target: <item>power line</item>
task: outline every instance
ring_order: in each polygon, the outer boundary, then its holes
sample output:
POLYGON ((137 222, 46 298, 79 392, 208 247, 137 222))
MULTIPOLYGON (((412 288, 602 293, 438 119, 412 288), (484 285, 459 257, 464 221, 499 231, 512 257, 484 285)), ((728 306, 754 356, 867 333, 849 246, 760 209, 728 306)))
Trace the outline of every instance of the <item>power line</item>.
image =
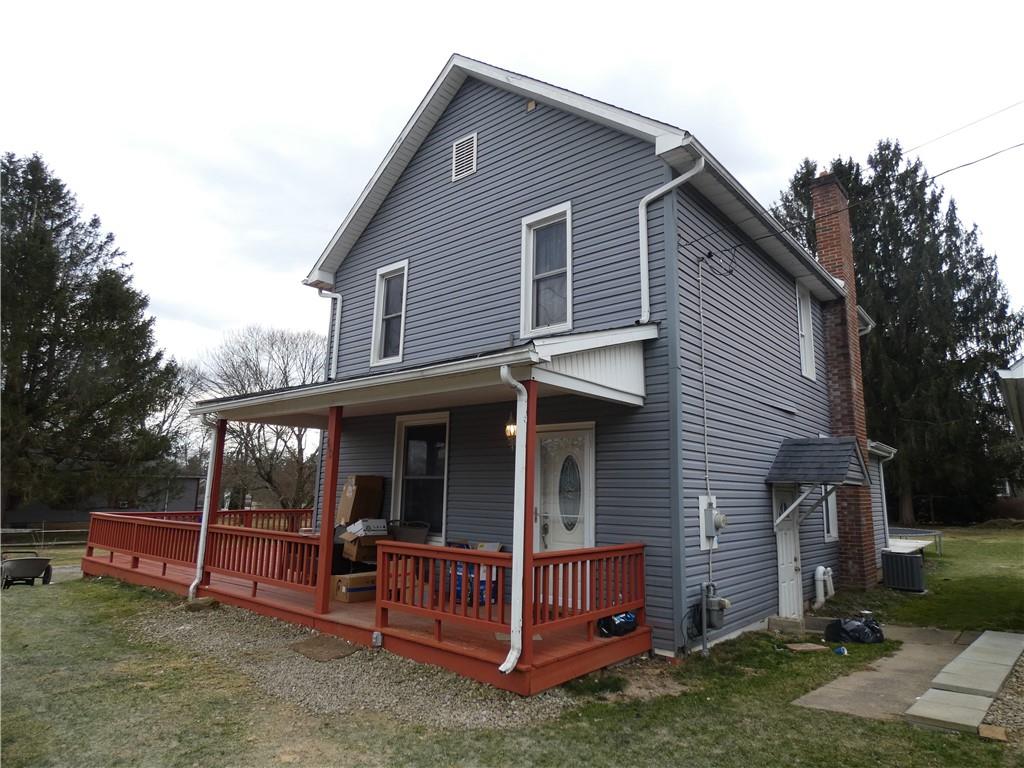
MULTIPOLYGON (((937 174, 924 178, 921 183, 927 183, 947 174, 979 163, 1007 152, 1024 146, 1024 142, 1019 142, 986 155, 947 169, 937 174)), ((731 225, 717 229, 683 243, 679 247, 686 247, 700 242, 723 232, 731 230, 738 225, 760 217, 758 214, 754 214, 731 224, 731 225)), ((766 234, 753 238, 748 238, 747 244, 757 243, 761 240, 772 238, 799 228, 806 224, 799 222, 787 227, 782 227, 766 234)), ((832 216, 851 209, 868 202, 872 202, 880 197, 882 193, 856 201, 843 208, 831 212, 826 216, 832 216)), ((732 246, 733 258, 735 258, 735 251, 738 246, 732 246)))
POLYGON ((1024 99, 1023 99, 984 116, 953 129, 941 135, 935 137, 915 146, 905 150, 906 153, 909 153, 961 131, 1023 104, 1024 104, 1024 99))

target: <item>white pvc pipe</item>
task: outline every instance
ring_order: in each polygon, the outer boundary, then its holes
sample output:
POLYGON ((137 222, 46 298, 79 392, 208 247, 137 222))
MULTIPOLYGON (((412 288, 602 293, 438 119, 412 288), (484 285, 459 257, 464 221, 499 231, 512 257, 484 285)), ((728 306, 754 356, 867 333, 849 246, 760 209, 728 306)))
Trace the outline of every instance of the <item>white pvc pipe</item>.
POLYGON ((647 324, 650 319, 650 288, 649 265, 648 220, 648 208, 650 204, 681 185, 704 170, 705 162, 703 157, 699 157, 691 169, 669 182, 659 187, 644 197, 639 204, 640 275, 641 289, 641 314, 639 324, 647 324))
POLYGON ((812 607, 817 610, 822 607, 828 598, 834 596, 835 592, 832 576, 832 571, 831 567, 819 566, 815 570, 815 600, 812 607))
POLYGON ((333 328, 333 334, 328 371, 328 378, 333 380, 336 375, 338 352, 339 346, 342 304, 342 296, 340 293, 328 291, 324 289, 318 289, 318 295, 323 298, 330 298, 336 301, 333 328))
MULTIPOLYGON (((205 554, 207 534, 211 512, 215 504, 219 507, 219 499, 212 499, 213 492, 214 468, 217 458, 223 451, 222 439, 219 439, 222 432, 215 424, 211 442, 203 510, 196 560, 196 570, 195 577, 188 590, 188 601, 195 600, 196 591, 202 579, 205 560, 205 554)), ((227 439, 225 434, 223 439, 227 439)))
POLYGON ((514 496, 510 636, 510 648, 506 659, 498 669, 504 674, 510 674, 517 665, 522 649, 523 597, 525 530, 524 519, 525 507, 527 416, 528 401, 526 388, 513 377, 507 364, 500 367, 500 379, 516 392, 516 425, 514 475, 514 496))

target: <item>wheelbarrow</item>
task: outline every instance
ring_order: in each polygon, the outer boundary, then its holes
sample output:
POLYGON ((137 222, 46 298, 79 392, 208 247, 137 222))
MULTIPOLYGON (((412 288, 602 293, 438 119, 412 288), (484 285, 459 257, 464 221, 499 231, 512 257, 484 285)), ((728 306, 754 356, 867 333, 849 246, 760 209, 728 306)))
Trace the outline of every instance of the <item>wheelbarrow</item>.
POLYGON ((36 578, 41 579, 43 584, 49 584, 52 578, 52 567, 50 563, 50 558, 39 557, 35 551, 28 551, 16 554, 27 556, 10 557, 14 553, 5 553, 0 567, 0 574, 2 574, 2 589, 6 590, 14 584, 19 583, 34 586, 36 578))

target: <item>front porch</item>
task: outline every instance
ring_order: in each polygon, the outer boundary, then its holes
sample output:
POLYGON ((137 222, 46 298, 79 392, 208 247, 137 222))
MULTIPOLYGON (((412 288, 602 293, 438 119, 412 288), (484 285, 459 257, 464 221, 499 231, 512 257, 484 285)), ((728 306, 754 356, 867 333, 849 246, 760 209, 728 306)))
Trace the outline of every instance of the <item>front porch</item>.
MULTIPOLYGON (((344 638, 356 644, 379 647, 414 660, 435 665, 521 695, 529 695, 651 649, 651 631, 644 623, 644 561, 642 544, 536 554, 533 565, 532 594, 526 596, 529 638, 524 638, 524 652, 514 670, 506 675, 497 670, 509 651, 512 608, 506 597, 511 578, 512 554, 393 542, 379 544, 377 589, 374 601, 347 603, 330 600, 325 612, 317 605, 318 538, 294 532, 312 514, 310 510, 220 511, 208 528, 206 561, 197 594, 344 638), (598 619, 627 610, 636 611, 641 623, 635 632, 622 637, 601 638, 595 630, 598 619)), ((195 555, 202 527, 194 513, 93 513, 82 571, 87 576, 107 576, 185 596, 196 574, 195 555)))

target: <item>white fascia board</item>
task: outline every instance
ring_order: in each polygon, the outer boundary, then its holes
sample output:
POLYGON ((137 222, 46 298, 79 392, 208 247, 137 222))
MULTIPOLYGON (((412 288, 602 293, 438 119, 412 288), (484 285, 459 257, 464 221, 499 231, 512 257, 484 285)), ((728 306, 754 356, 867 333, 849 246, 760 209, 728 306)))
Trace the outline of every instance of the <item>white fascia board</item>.
POLYGON ((897 449, 877 441, 868 440, 868 449, 870 454, 884 458, 891 458, 895 456, 897 452, 897 449))
POLYGON ((729 215, 738 228, 744 230, 756 223, 764 233, 757 236, 774 235, 759 241, 761 247, 777 260, 783 268, 800 282, 804 283, 818 300, 845 298, 847 292, 804 246, 785 230, 764 206, 692 135, 681 138, 663 135, 656 143, 657 154, 677 171, 690 166, 696 156, 703 157, 706 164, 706 171, 689 182, 698 189, 705 185, 711 185, 724 192, 750 213, 735 217, 729 215), (779 257, 783 257, 791 262, 788 266, 779 257), (798 269, 792 262, 800 264, 798 269))
POLYGON ((314 269, 302 282, 306 285, 319 289, 333 291, 334 289, 334 275, 324 270, 314 269))
POLYGON ((334 273, 393 185, 465 79, 470 76, 501 89, 527 97, 653 143, 661 136, 686 136, 686 132, 678 128, 558 87, 456 54, 451 57, 422 100, 321 255, 304 283, 318 287, 318 273, 328 273, 332 284, 334 273))
POLYGON ((859 321, 859 335, 863 336, 871 332, 876 326, 875 321, 859 304, 857 308, 859 321))
POLYGON ((429 378, 440 378, 476 372, 505 365, 527 365, 541 362, 541 358, 533 349, 523 348, 470 359, 352 379, 311 386, 289 391, 261 394, 225 401, 198 402, 189 412, 192 416, 217 414, 255 406, 297 403, 303 399, 335 394, 339 395, 360 390, 365 390, 429 378))
POLYGON ((539 383, 549 385, 566 391, 612 402, 636 406, 642 406, 644 402, 644 396, 564 374, 535 367, 531 370, 531 378, 539 383))
POLYGON ((468 75, 499 88, 554 106, 565 111, 639 138, 653 142, 665 135, 684 137, 688 133, 679 128, 568 90, 456 54, 451 61, 468 75))
POLYGON ((345 234, 356 225, 358 219, 366 218, 359 230, 364 227, 413 155, 427 133, 466 77, 456 70, 458 57, 453 55, 442 70, 395 141, 326 247, 305 282, 312 285, 317 272, 325 272, 333 275, 345 254, 332 260, 331 255, 345 234), (386 189, 379 189, 389 170, 395 170, 394 179, 386 184, 386 189), (431 120, 426 118, 432 105, 441 107, 431 120), (372 211, 365 210, 372 195, 380 198, 371 205, 372 211), (437 103, 440 95, 443 105, 437 103), (397 162, 401 165, 397 168, 392 168, 397 162), (425 119, 429 126, 421 124, 425 119))
POLYGON ((659 331, 656 322, 647 324, 631 326, 605 331, 598 331, 546 338, 537 338, 533 340, 533 346, 543 359, 549 359, 553 356, 627 343, 657 339, 659 331))

